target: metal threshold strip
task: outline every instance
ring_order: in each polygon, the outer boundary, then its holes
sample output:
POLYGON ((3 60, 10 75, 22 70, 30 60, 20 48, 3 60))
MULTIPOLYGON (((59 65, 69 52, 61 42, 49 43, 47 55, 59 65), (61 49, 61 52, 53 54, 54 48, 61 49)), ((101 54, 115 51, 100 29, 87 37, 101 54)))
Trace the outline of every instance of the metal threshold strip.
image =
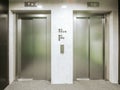
POLYGON ((91 80, 88 78, 78 78, 76 79, 77 81, 82 80, 91 80))
POLYGON ((16 80, 20 81, 32 81, 34 79, 32 78, 21 78, 16 80))

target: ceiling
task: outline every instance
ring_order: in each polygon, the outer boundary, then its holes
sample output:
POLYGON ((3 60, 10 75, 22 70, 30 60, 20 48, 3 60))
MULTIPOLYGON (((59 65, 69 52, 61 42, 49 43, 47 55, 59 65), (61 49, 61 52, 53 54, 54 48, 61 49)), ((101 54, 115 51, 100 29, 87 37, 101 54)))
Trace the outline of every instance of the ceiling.
MULTIPOLYGON (((37 1, 41 3, 68 3, 81 2, 81 0, 8 0, 14 2, 19 2, 32 1, 37 1)), ((87 1, 89 0, 85 0, 83 1, 87 1)))

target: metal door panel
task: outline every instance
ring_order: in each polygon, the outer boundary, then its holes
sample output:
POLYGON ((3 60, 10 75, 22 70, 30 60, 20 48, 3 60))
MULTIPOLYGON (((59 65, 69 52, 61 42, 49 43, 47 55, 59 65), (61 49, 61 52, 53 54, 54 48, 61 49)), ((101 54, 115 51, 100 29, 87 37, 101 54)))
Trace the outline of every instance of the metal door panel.
POLYGON ((90 20, 90 79, 103 79, 103 25, 102 18, 100 17, 91 17, 90 20))
POLYGON ((89 72, 88 67, 89 69, 88 54, 88 24, 89 26, 88 22, 88 18, 76 18, 76 29, 75 34, 74 38, 75 37, 74 51, 75 53, 74 52, 75 57, 74 55, 75 63, 74 65, 77 67, 75 67, 76 69, 75 74, 76 72, 76 77, 79 78, 88 78, 89 76, 89 72))
POLYGON ((19 75, 23 78, 32 78, 33 76, 33 69, 32 71, 33 65, 33 29, 32 31, 33 26, 32 19, 22 19, 22 23, 21 30, 22 28, 21 33, 21 75, 19 75))
POLYGON ((33 19, 33 46, 34 58, 33 56, 34 64, 34 71, 33 69, 34 77, 33 75, 34 79, 41 79, 46 80, 47 78, 46 79, 47 73, 47 42, 46 44, 47 40, 47 36, 46 38, 47 32, 47 22, 46 18, 42 18, 38 19, 33 19))

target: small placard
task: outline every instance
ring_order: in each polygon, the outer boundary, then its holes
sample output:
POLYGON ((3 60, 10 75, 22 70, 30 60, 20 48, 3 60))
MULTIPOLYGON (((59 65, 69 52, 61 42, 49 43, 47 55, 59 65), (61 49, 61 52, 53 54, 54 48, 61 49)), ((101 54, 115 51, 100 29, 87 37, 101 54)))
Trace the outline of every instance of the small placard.
POLYGON ((100 3, 98 2, 87 2, 87 6, 90 7, 99 7, 100 5, 100 3))

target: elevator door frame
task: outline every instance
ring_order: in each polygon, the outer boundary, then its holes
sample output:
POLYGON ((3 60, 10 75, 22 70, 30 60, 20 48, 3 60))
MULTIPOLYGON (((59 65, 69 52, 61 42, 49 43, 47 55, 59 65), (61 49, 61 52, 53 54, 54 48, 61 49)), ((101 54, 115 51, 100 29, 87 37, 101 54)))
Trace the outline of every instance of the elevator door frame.
POLYGON ((31 14, 30 12, 26 13, 22 13, 18 12, 20 13, 16 13, 16 21, 17 25, 16 26, 16 54, 17 52, 16 57, 16 61, 17 59, 16 64, 16 79, 22 79, 18 77, 20 76, 19 75, 21 71, 21 53, 20 55, 21 51, 21 44, 20 46, 21 42, 21 24, 22 18, 46 18, 47 22, 47 27, 46 25, 47 31, 47 35, 46 36, 50 38, 47 38, 47 44, 46 42, 47 46, 47 56, 48 54, 47 59, 47 69, 46 73, 47 71, 46 79, 50 81, 51 79, 51 31, 50 27, 51 29, 50 24, 50 13, 44 13, 46 14, 42 13, 37 13, 31 14))
MULTIPOLYGON (((91 12, 93 13, 89 12, 91 13, 86 12, 82 12, 76 11, 74 13, 74 20, 73 27, 74 25, 73 37, 73 41, 74 39, 73 44, 74 42, 73 47, 73 60, 74 60, 73 64, 74 62, 73 67, 74 69, 72 70, 74 71, 73 74, 73 79, 76 80, 77 80, 76 73, 75 58, 75 49, 74 51, 75 45, 74 47, 75 43, 75 39, 76 31, 75 33, 76 27, 76 22, 77 24, 76 19, 79 18, 84 18, 82 19, 87 18, 88 18, 88 23, 89 23, 88 27, 90 27, 90 21, 89 22, 90 17, 98 17, 96 16, 100 17, 98 16, 102 17, 100 16, 104 17, 104 21, 107 20, 106 19, 106 14, 108 14, 108 12, 106 13, 95 13, 91 12)), ((106 74, 105 69, 105 39, 104 41, 105 37, 105 21, 104 23, 103 21, 103 79, 106 79, 105 74, 106 74)), ((89 69, 88 67, 89 72, 88 70, 89 75, 88 73, 88 78, 80 78, 80 80, 89 80, 90 78, 90 61, 89 59, 88 61, 89 66, 88 64, 89 69)), ((90 28, 88 30, 88 35, 90 32, 90 28)), ((88 55, 89 58, 90 59, 90 55, 88 55)), ((87 42, 90 44, 90 41, 87 42)), ((89 44, 88 47, 89 48, 90 48, 89 44)), ((90 37, 89 34, 88 37, 90 37)), ((90 52, 90 50, 87 51, 90 52)), ((79 81, 79 78, 78 79, 79 81)))

